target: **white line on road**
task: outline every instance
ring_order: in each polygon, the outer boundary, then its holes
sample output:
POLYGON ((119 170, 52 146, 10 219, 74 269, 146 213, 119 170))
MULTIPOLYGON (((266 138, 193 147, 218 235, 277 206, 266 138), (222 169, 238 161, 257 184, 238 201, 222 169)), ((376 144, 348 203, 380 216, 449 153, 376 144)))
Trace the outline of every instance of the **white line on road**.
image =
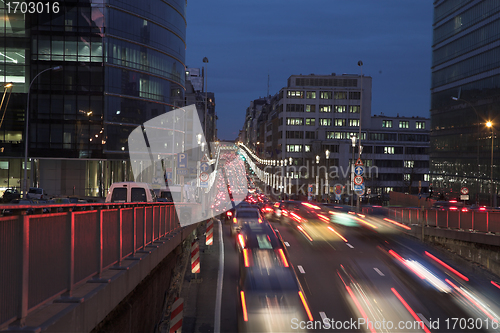
POLYGON ((328 318, 326 314, 324 313, 326 312, 319 312, 321 318, 324 323, 326 318, 328 321, 328 318))
POLYGON ((297 267, 300 272, 300 273, 305 274, 305 271, 301 265, 298 265, 297 267))
POLYGON ((217 288, 215 308, 214 329, 214 333, 220 333, 221 311, 222 289, 223 285, 224 265, 224 249, 223 238, 222 225, 220 220, 218 218, 219 238, 219 250, 220 254, 218 275, 217 282, 217 288))
POLYGON ((284 242, 284 244, 288 247, 291 245, 287 242, 284 242))
POLYGON ((418 313, 417 312, 418 317, 422 320, 427 327, 430 327, 430 322, 422 315, 424 314, 418 313))
POLYGON ((352 244, 346 243, 347 246, 351 248, 354 248, 354 246, 350 245, 352 244))
POLYGON ((375 271, 381 276, 385 276, 378 268, 374 268, 375 271))

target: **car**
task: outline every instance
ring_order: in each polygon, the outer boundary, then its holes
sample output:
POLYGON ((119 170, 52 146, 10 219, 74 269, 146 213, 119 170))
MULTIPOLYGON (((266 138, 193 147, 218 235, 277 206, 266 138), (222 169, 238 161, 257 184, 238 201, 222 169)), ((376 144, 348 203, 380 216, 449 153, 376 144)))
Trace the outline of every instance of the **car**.
POLYGON ((156 201, 156 195, 152 187, 149 183, 137 182, 117 182, 112 184, 106 197, 106 203, 113 203, 136 202, 152 202, 156 201))
POLYGON ((262 223, 263 221, 260 211, 258 207, 245 207, 243 208, 237 208, 234 215, 233 219, 233 223, 231 225, 231 235, 235 235, 241 228, 244 224, 249 223, 262 223))
POLYGON ((464 204, 462 201, 452 200, 448 200, 450 201, 437 201, 432 205, 432 209, 442 210, 457 211, 459 210, 464 211, 468 211, 468 209, 464 204))
MULTIPOLYGON (((29 199, 14 199, 7 204, 9 205, 28 205, 32 206, 38 204, 34 201, 29 199)), ((9 209, 5 209, 1 211, 4 216, 11 215, 13 214, 13 210, 9 209)), ((26 209, 26 214, 32 214, 34 213, 34 209, 30 207, 26 209)))
POLYGON ((7 189, 5 190, 3 195, 2 200, 5 203, 7 203, 15 199, 19 199, 21 198, 21 194, 14 188, 10 188, 12 189, 7 189))

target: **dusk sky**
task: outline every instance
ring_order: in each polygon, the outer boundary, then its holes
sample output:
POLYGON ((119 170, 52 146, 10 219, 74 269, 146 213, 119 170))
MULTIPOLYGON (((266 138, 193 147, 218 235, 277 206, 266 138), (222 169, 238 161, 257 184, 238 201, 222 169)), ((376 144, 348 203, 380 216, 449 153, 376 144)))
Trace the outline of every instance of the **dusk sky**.
POLYGON ((270 77, 270 95, 274 94, 287 85, 287 77, 294 74, 359 74, 358 59, 363 61, 363 74, 372 77, 372 114, 415 116, 429 117, 430 99, 432 29, 433 4, 431 0, 253 0, 249 1, 233 0, 187 0, 187 33, 186 66, 202 68, 204 56, 209 59, 207 74, 208 90, 215 93, 216 109, 218 117, 218 135, 220 139, 234 140, 243 124, 245 112, 251 101, 266 95, 268 74, 270 77))

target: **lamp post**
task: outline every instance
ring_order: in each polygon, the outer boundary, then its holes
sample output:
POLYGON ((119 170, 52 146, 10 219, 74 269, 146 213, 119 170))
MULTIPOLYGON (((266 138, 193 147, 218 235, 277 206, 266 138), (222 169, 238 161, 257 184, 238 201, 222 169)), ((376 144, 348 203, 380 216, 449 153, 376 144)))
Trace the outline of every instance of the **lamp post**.
POLYGON ((352 152, 352 158, 350 168, 351 166, 351 177, 350 181, 351 185, 351 206, 353 206, 354 190, 354 166, 353 168, 354 162, 354 149, 356 145, 356 138, 353 134, 353 136, 351 136, 352 152))
POLYGON ((360 59, 360 61, 358 61, 358 65, 360 68, 360 76, 361 80, 360 85, 360 108, 359 123, 359 127, 358 146, 359 146, 358 153, 358 158, 360 158, 361 152, 361 133, 362 109, 362 103, 363 83, 363 78, 362 69, 363 63, 360 59))
POLYGON ((24 197, 27 198, 28 189, 27 176, 27 170, 28 150, 29 136, 28 132, 29 124, 29 113, 30 97, 30 93, 31 87, 34 82, 38 77, 40 75, 45 72, 52 70, 53 71, 59 71, 64 68, 61 66, 56 66, 54 67, 48 68, 40 72, 34 77, 30 83, 28 90, 27 99, 27 103, 25 117, 25 145, 24 168, 23 181, 24 193, 24 197))
MULTIPOLYGON (((293 177, 292 171, 290 171, 289 186, 289 196, 293 195, 292 194, 292 175, 293 177)), ((289 165, 292 166, 293 158, 291 157, 289 157, 289 165)), ((290 170, 292 170, 291 168, 290 170)))
POLYGON ((493 207, 493 182, 493 156, 494 140, 493 125, 491 121, 487 121, 486 126, 489 128, 491 128, 491 135, 492 139, 491 144, 491 154, 490 173, 490 207, 493 207))
POLYGON ((319 188, 319 165, 320 159, 319 155, 316 155, 316 170, 317 168, 316 177, 316 190, 315 192, 316 196, 316 200, 318 203, 318 198, 320 193, 319 188))
MULTIPOLYGON (((6 94, 8 89, 13 87, 13 84, 11 83, 7 83, 3 85, 4 89, 4 91, 1 102, 0 103, 0 112, 2 109, 3 105, 6 94)), ((11 90, 8 97, 4 112, 3 113, 0 123, 0 129, 3 122, 4 117, 12 91, 12 88, 11 90)))
POLYGON ((325 174, 326 189, 325 189, 327 197, 326 195, 327 204, 328 203, 330 202, 330 198, 329 181, 329 163, 330 151, 327 149, 325 152, 327 168, 325 174))
MULTIPOLYGON (((477 144, 477 162, 476 162, 478 170, 479 170, 479 153, 480 147, 479 143, 480 131, 480 117, 478 112, 476 108, 469 101, 462 99, 458 97, 451 97, 452 100, 456 101, 460 101, 465 103, 471 107, 473 107, 472 108, 476 114, 477 118, 478 133, 477 144)), ((480 203, 479 202, 479 177, 476 177, 476 204, 480 203)))
POLYGON ((208 62, 209 62, 207 57, 204 57, 203 59, 203 63, 207 64, 205 67, 204 77, 205 79, 205 104, 204 123, 204 134, 207 139, 207 124, 206 126, 207 121, 208 99, 208 93, 207 86, 208 82, 207 75, 208 62))

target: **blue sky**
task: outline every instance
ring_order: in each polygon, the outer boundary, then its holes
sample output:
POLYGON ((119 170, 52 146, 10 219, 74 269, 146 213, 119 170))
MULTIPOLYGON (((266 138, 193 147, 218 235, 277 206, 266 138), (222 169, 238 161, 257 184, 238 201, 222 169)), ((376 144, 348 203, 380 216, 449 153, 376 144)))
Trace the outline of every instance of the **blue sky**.
POLYGON ((432 29, 433 4, 431 0, 255 0, 248 1, 233 0, 187 0, 187 11, 186 66, 202 68, 204 56, 209 59, 207 71, 208 90, 215 93, 219 138, 233 140, 242 127, 245 113, 250 101, 266 95, 268 74, 270 78, 270 95, 286 86, 288 76, 295 74, 359 74, 358 59, 363 61, 363 74, 372 76, 372 114, 419 116, 429 117, 430 99, 432 29))

